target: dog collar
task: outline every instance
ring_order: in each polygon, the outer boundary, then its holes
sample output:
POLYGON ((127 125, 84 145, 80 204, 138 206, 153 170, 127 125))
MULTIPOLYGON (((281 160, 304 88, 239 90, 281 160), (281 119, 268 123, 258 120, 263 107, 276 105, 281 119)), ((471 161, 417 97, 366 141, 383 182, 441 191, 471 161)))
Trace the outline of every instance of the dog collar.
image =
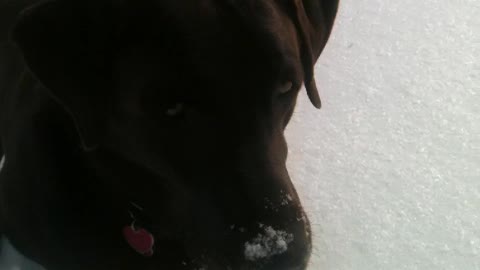
POLYGON ((155 239, 152 233, 147 229, 142 226, 137 217, 135 213, 140 212, 138 213, 143 214, 143 208, 142 208, 136 204, 131 202, 131 207, 129 211, 128 211, 131 219, 131 223, 123 227, 122 233, 126 241, 130 246, 133 249, 138 253, 146 257, 150 257, 154 255, 154 249, 155 239))

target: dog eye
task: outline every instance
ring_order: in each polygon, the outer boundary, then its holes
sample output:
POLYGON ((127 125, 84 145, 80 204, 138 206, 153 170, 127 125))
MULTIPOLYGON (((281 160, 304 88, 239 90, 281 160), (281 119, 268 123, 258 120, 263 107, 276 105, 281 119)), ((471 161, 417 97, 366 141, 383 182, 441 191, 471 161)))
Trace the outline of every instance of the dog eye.
POLYGON ((292 89, 293 91, 293 83, 292 81, 288 81, 284 83, 280 86, 279 91, 280 94, 284 94, 290 92, 292 89))
POLYGON ((167 109, 166 114, 168 116, 172 117, 180 115, 184 110, 184 106, 185 107, 183 103, 175 103, 171 108, 167 109))

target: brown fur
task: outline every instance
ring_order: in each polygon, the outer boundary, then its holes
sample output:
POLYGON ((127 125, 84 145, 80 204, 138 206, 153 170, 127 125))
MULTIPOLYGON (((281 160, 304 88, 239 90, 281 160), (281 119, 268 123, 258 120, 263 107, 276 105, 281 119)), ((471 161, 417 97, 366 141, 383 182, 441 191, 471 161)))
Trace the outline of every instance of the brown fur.
POLYGON ((0 137, 7 159, 0 176, 0 228, 17 249, 49 270, 104 269, 196 269, 205 265, 210 269, 305 269, 311 252, 310 226, 285 166, 287 148, 283 131, 293 113, 296 98, 304 81, 313 104, 319 108, 320 102, 313 77, 313 66, 327 41, 338 4, 335 0, 274 0, 102 1, 53 0, 40 2, 17 14, 18 7, 7 12, 16 22, 4 22, 3 29, 12 29, 12 42, 2 43, 0 54, 10 59, 0 63, 1 79, 0 137), (292 234, 294 239, 286 252, 255 261, 245 260, 244 244, 263 232, 260 223, 292 234), (155 254, 150 258, 143 257, 130 248, 121 234, 122 227, 130 224, 129 208, 132 202, 143 207, 140 223, 154 234, 156 239, 155 254), (170 112, 180 102, 184 111, 173 117, 170 112), (292 82, 292 89, 282 94, 281 87, 292 82))

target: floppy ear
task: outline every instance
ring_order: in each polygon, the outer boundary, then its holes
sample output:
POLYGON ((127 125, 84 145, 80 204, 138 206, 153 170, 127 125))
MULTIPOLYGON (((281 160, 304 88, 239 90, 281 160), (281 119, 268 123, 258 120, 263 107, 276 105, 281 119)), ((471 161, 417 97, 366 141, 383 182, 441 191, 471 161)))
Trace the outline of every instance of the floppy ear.
POLYGON ((339 0, 292 0, 294 3, 294 22, 299 32, 301 43, 301 56, 305 75, 305 87, 310 100, 315 107, 320 108, 321 102, 314 77, 314 65, 326 44, 330 35, 337 12, 339 0))
POLYGON ((28 67, 33 74, 59 103, 70 113, 75 123, 85 150, 90 150, 98 144, 102 133, 108 94, 111 86, 111 73, 109 51, 109 27, 105 22, 110 21, 104 17, 108 15, 100 8, 95 7, 95 3, 88 1, 47 1, 28 9, 22 13, 13 30, 12 39, 20 49, 28 67))

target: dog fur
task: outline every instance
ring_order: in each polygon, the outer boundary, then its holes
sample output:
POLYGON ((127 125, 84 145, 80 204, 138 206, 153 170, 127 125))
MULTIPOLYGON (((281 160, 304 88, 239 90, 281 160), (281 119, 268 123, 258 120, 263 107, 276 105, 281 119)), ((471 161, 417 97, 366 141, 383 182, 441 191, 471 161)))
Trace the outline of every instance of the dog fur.
POLYGON ((321 106, 313 74, 313 67, 328 40, 338 6, 337 0, 166 0, 162 1, 104 0, 52 0, 48 1, 2 1, 0 62, 0 148, 6 159, 0 178, 0 230, 20 252, 50 270, 143 269, 271 269, 280 270, 306 269, 311 250, 310 226, 285 166, 287 148, 283 132, 294 111, 296 98, 303 83, 314 106, 321 106), (245 257, 245 244, 265 233, 265 226, 290 234, 292 240, 283 252, 250 260, 245 257), (132 223, 132 204, 142 208, 136 219, 155 236, 155 254, 147 258, 131 249, 121 234, 122 228, 132 223))

